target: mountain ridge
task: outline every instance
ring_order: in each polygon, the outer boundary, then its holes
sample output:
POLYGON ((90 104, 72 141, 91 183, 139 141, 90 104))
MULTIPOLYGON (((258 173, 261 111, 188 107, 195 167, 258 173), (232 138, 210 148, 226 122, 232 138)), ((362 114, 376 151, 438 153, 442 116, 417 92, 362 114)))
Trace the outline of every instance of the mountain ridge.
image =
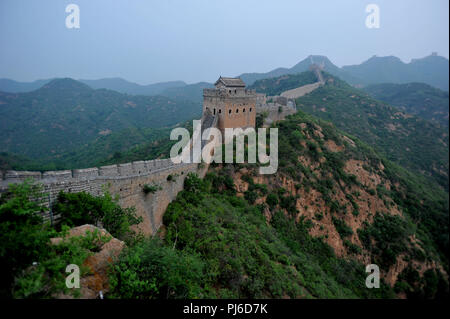
MULTIPOLYGON (((426 57, 414 59, 407 63, 394 56, 388 56, 382 57, 374 56, 359 64, 347 65, 340 67, 333 64, 327 56, 319 55, 310 55, 289 68, 285 67, 279 67, 267 72, 243 73, 239 75, 247 85, 251 85, 257 80, 281 76, 282 75, 300 73, 308 70, 311 63, 323 64, 324 70, 346 81, 355 86, 366 86, 372 84, 395 82, 401 83, 414 82, 422 82, 443 90, 449 91, 448 78, 448 59, 434 53, 426 57), (391 70, 382 63, 396 66, 396 70, 391 70), (370 73, 379 73, 380 69, 385 70, 385 74, 371 75, 370 73)), ((175 94, 184 95, 183 90, 187 91, 196 86, 203 88, 207 85, 212 87, 212 83, 202 81, 189 84, 180 80, 161 82, 143 85, 132 82, 119 77, 92 80, 82 79, 78 80, 96 89, 103 88, 134 95, 164 95, 175 94)), ((0 81, 0 91, 11 93, 28 92, 36 89, 51 81, 52 79, 37 80, 32 82, 21 82, 3 78, 0 81)), ((186 95, 197 102, 199 92, 186 95)))
POLYGON ((160 95, 155 96, 129 95, 106 89, 100 89, 94 90, 84 83, 68 78, 53 80, 36 90, 24 93, 6 93, 0 92, 0 142, 2 146, 2 151, 17 155, 28 156, 32 160, 43 158, 48 158, 50 154, 60 154, 76 149, 100 136, 115 133, 127 128, 160 128, 173 125, 201 115, 201 108, 199 104, 186 100, 176 100, 160 95))

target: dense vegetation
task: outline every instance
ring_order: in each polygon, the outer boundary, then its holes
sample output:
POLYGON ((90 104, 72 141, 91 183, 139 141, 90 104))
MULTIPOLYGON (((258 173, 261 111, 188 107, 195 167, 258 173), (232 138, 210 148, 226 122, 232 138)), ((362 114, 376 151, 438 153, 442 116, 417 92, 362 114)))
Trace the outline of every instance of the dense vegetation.
POLYGON ((331 77, 327 84, 304 96, 297 99, 297 108, 318 117, 331 122, 338 128, 357 137, 373 147, 389 159, 409 169, 434 178, 439 184, 448 190, 448 169, 449 143, 447 130, 439 127, 435 124, 404 113, 399 110, 384 103, 371 98, 361 91, 352 87, 335 77, 331 77))
MULTIPOLYGON (((148 128, 144 129, 130 128, 106 136, 102 136, 87 144, 73 151, 70 151, 55 155, 48 159, 32 160, 26 157, 4 152, 0 152, 0 170, 25 170, 38 171, 59 170, 81 168, 96 167, 104 165, 126 163, 133 161, 146 160, 169 157, 171 148, 176 142, 169 139, 171 128, 166 128, 154 129, 148 128)), ((192 132, 192 121, 187 121, 178 126, 186 128, 192 132)))
MULTIPOLYGON (((0 269, 4 275, 0 288, 0 298, 50 298, 62 293, 72 293, 65 287, 66 266, 70 264, 82 265, 84 260, 95 252, 103 244, 109 241, 112 237, 102 235, 95 231, 84 236, 75 236, 52 245, 49 239, 66 236, 69 226, 79 226, 86 223, 103 225, 113 236, 126 241, 130 246, 138 238, 130 227, 142 221, 135 214, 133 209, 123 209, 117 203, 107 192, 104 196, 96 197, 84 193, 70 194, 60 193, 56 202, 54 210, 60 217, 58 224, 54 225, 44 222, 41 213, 46 210, 40 199, 44 196, 39 186, 27 182, 17 185, 11 185, 8 191, 0 196, 0 269)), ((81 265, 81 275, 86 274, 88 270, 81 265)), ((75 296, 80 292, 74 289, 75 296)))
MULTIPOLYGON (((347 147, 345 152, 331 153, 324 146, 324 141, 333 140, 339 145, 347 145, 341 134, 330 124, 300 112, 277 124, 279 130, 279 147, 280 165, 279 172, 268 180, 271 185, 254 183, 251 173, 255 164, 236 164, 222 167, 215 165, 203 180, 191 174, 185 181, 185 188, 169 206, 164 216, 163 239, 144 241, 124 251, 111 274, 112 291, 109 297, 146 298, 214 298, 218 297, 261 298, 301 297, 306 298, 350 298, 395 297, 393 290, 383 283, 381 290, 369 290, 364 287, 364 266, 351 256, 361 254, 363 248, 384 270, 403 254, 415 261, 433 260, 442 262, 444 269, 448 269, 448 201, 445 192, 384 159, 369 147, 355 139, 356 147, 347 147), (349 256, 338 258, 323 237, 312 237, 309 232, 314 223, 320 223, 328 209, 317 208, 315 220, 300 218, 298 222, 293 221, 298 213, 295 203, 298 199, 274 182, 289 175, 296 181, 295 188, 310 192, 313 188, 320 193, 331 213, 334 224, 349 252, 349 256), (398 204, 404 216, 376 215, 373 222, 365 224, 357 231, 364 247, 357 246, 348 239, 353 232, 344 221, 345 209, 334 198, 339 188, 345 192, 353 214, 358 215, 358 205, 354 199, 364 190, 379 197, 388 205, 398 204), (386 168, 382 176, 399 185, 389 191, 380 186, 374 189, 361 185, 355 177, 344 172, 344 162, 350 158, 366 159, 373 170, 381 164, 386 168), (320 175, 298 162, 299 155, 325 160, 319 167, 320 175), (243 168, 249 173, 241 178, 249 184, 242 197, 238 196, 235 184, 236 173, 243 168), (413 234, 420 240, 422 249, 417 249, 410 244, 409 236, 413 234), (324 139, 311 140, 319 126, 324 139), (271 216, 269 224, 265 214, 268 207, 271 216), (306 124, 305 129, 300 131, 299 124, 306 124), (303 148, 301 141, 310 141, 303 148)), ((408 277, 401 275, 395 292, 406 292, 410 297, 433 298, 448 296, 448 283, 439 271, 429 269, 424 276, 408 277)))
MULTIPOLYGON (((332 140, 338 145, 346 145, 342 133, 336 130, 333 125, 322 120, 315 119, 300 111, 296 114, 277 124, 279 131, 279 150, 280 164, 279 171, 291 176, 299 182, 295 187, 308 189, 313 188, 320 191, 331 211, 339 211, 343 209, 333 201, 331 197, 338 187, 342 189, 342 181, 349 186, 358 185, 359 189, 376 195, 387 203, 391 201, 400 206, 405 213, 408 222, 404 221, 391 228, 398 232, 403 228, 407 229, 401 236, 408 234, 415 233, 422 241, 426 251, 431 254, 427 257, 434 259, 439 258, 448 266, 449 254, 449 213, 449 203, 448 194, 437 186, 434 182, 429 181, 420 175, 411 173, 395 164, 385 159, 359 140, 353 137, 356 147, 347 147, 341 152, 330 152, 324 145, 324 141, 332 140), (366 166, 367 170, 375 172, 395 185, 389 191, 380 184, 376 189, 361 185, 355 177, 348 174, 343 171, 344 162, 350 158, 366 160, 372 168, 366 166), (321 157, 325 158, 318 168, 322 176, 331 173, 332 179, 318 178, 317 174, 297 161, 300 156, 309 156, 318 162, 321 157), (316 128, 321 126, 323 137, 314 141, 304 135, 314 136, 316 128), (306 132, 300 132, 298 123, 307 123, 306 132), (385 168, 382 172, 376 169, 380 164, 385 168), (301 141, 308 141, 305 147, 300 147, 301 141)), ((359 209, 352 198, 356 196, 348 187, 344 191, 353 211, 359 209)), ((394 240, 399 241, 387 227, 382 227, 389 239, 374 240, 382 245, 385 241, 394 240)), ((388 249, 381 249, 372 251, 377 256, 378 252, 389 253, 388 249)), ((345 226, 337 220, 338 225, 346 232, 345 226)), ((383 221, 382 217, 374 219, 383 221)))
POLYGON ((53 154, 37 160, 32 160, 27 157, 4 152, 0 153, 0 169, 5 170, 22 170, 43 171, 93 167, 103 165, 106 163, 120 163, 129 162, 127 154, 135 153, 139 153, 138 158, 144 160, 156 158, 165 152, 168 154, 172 143, 168 138, 170 134, 170 128, 153 129, 149 128, 144 129, 132 128, 128 128, 118 132, 114 132, 106 136, 101 136, 90 142, 76 149, 58 154, 53 154))
POLYGON ((0 217, 2 221, 2 248, 0 257, 6 272, 12 274, 1 294, 11 297, 51 297, 63 290, 64 267, 75 260, 79 264, 97 248, 93 243, 108 241, 95 234, 70 240, 57 245, 49 245, 49 238, 59 236, 70 227, 86 223, 101 224, 114 236, 127 242, 127 247, 110 269, 110 298, 331 298, 394 298, 396 293, 406 293, 409 297, 432 298, 448 295, 448 283, 439 271, 431 269, 421 276, 415 268, 405 268, 393 289, 382 280, 380 289, 366 289, 365 284, 365 266, 354 257, 364 249, 384 270, 403 254, 415 261, 431 260, 439 262, 448 270, 448 201, 446 194, 419 176, 413 175, 384 159, 363 143, 353 137, 355 147, 349 147, 343 135, 330 124, 300 112, 278 123, 280 167, 279 172, 270 179, 268 185, 255 183, 250 175, 256 164, 236 164, 223 167, 215 165, 203 180, 192 174, 185 180, 184 189, 168 207, 163 219, 162 239, 143 239, 132 234, 129 227, 139 221, 132 210, 121 209, 110 195, 95 197, 84 193, 70 194, 61 193, 52 210, 61 216, 60 223, 54 227, 42 223, 42 219, 35 213, 44 209, 29 199, 37 196, 28 184, 14 187, 0 200, 0 217), (366 224, 356 232, 364 246, 360 248, 349 240, 354 233, 344 220, 345 212, 342 202, 337 202, 335 197, 339 189, 343 191, 352 213, 357 215, 359 210, 356 200, 361 192, 373 193, 389 205, 397 204, 403 211, 403 217, 378 214, 374 217, 374 222, 366 224), (306 192, 317 191, 330 209, 317 209, 315 218, 293 218, 298 214, 296 203, 297 198, 273 181, 290 176, 295 182, 295 188, 306 192), (383 176, 397 186, 389 190, 379 186, 375 189, 360 185, 357 178, 343 171, 344 163, 350 158, 364 159, 374 172, 381 164, 385 167, 383 176), (308 231, 330 213, 337 230, 349 252, 348 256, 338 257, 322 236, 314 237, 308 231), (241 178, 249 183, 248 191, 239 197, 234 183, 235 174, 243 168, 249 172, 241 178), (324 143, 330 140, 346 149, 342 152, 329 152, 324 143), (319 163, 318 172, 299 162, 299 156, 311 158, 311 165, 319 163), (422 249, 414 249, 408 239, 413 233, 420 242, 422 249), (268 208, 270 212, 270 220, 265 216, 268 208), (36 260, 38 265, 29 265, 36 260))
POLYGON ((259 93, 264 93, 269 96, 280 95, 282 92, 296 88, 304 85, 311 84, 317 81, 316 77, 314 73, 310 71, 288 76, 287 75, 279 77, 260 80, 257 81, 248 88, 251 89, 255 89, 259 93))
POLYGON ((398 108, 407 113, 416 115, 424 119, 434 121, 444 127, 448 127, 449 123, 449 93, 422 83, 416 83, 398 84, 386 83, 381 84, 371 85, 364 88, 364 90, 376 99, 383 101, 398 108))
POLYGON ((316 297, 323 298, 388 297, 393 296, 391 291, 384 283, 381 290, 369 290, 364 288, 365 273, 364 266, 355 262, 336 258, 332 250, 319 239, 315 239, 309 236, 305 224, 296 224, 281 213, 276 214, 270 225, 267 224, 260 207, 251 205, 244 199, 236 197, 233 182, 225 171, 218 174, 209 174, 203 181, 194 175, 190 175, 185 182, 185 190, 180 193, 175 201, 170 204, 164 217, 167 233, 163 242, 147 240, 125 251, 116 265, 112 277, 113 289, 112 296, 132 298, 249 298, 316 297))

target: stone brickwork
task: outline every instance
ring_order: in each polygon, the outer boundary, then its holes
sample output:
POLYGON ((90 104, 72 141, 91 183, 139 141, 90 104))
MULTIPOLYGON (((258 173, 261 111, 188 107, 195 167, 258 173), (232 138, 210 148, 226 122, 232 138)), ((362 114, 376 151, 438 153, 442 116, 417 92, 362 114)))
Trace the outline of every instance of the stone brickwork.
MULTIPOLYGON (((169 203, 176 198, 178 192, 183 189, 185 176, 192 171, 202 177, 206 174, 207 167, 196 163, 188 164, 175 164, 169 159, 149 160, 123 164, 103 166, 99 168, 92 168, 57 171, 40 172, 18 171, 0 171, 0 192, 6 191, 9 184, 22 182, 26 179, 31 178, 42 185, 45 195, 45 204, 48 208, 56 199, 60 191, 76 193, 84 191, 95 196, 101 195, 107 190, 113 195, 118 195, 121 207, 136 207, 137 214, 143 217, 143 223, 137 226, 146 235, 154 234, 162 223, 162 217, 169 203), (153 194, 144 194, 143 189, 144 184, 157 185, 162 188, 153 194), (168 180, 169 175, 173 176, 168 180)), ((52 216, 50 210, 44 214, 44 219, 57 221, 58 216, 52 216)))
POLYGON ((223 135, 225 128, 242 128, 255 127, 256 111, 256 104, 257 96, 255 90, 249 90, 245 88, 245 84, 240 78, 223 78, 221 76, 215 84, 216 88, 203 90, 203 114, 210 112, 214 116, 218 118, 217 122, 217 126, 221 131, 223 135))

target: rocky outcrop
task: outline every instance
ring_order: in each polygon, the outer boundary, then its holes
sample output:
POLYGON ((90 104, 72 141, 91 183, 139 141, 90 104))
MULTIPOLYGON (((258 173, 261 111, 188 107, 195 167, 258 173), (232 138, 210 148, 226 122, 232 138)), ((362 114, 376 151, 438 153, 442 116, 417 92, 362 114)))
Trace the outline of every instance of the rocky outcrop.
MULTIPOLYGON (((52 244, 58 244, 65 240, 73 237, 86 236, 90 233, 98 232, 98 236, 96 236, 94 240, 102 238, 94 244, 98 251, 86 258, 83 264, 88 270, 87 274, 80 279, 80 285, 81 299, 95 299, 100 297, 100 294, 105 294, 109 289, 108 275, 107 273, 109 267, 125 246, 125 243, 113 237, 104 229, 99 228, 95 226, 87 224, 70 229, 67 235, 63 238, 60 237, 51 239, 52 244)), ((54 297, 62 299, 74 298, 73 296, 68 294, 60 294, 54 297)))

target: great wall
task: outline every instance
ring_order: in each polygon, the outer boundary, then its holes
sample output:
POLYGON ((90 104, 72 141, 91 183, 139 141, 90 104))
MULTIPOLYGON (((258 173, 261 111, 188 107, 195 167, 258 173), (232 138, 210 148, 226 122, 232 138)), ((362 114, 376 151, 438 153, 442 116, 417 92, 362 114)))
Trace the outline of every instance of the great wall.
MULTIPOLYGON (((189 173, 195 173, 201 177, 205 176, 209 165, 195 162, 175 164, 171 159, 155 159, 143 161, 89 168, 68 170, 39 172, 33 171, 16 171, 12 170, 0 171, 0 193, 7 191, 9 184, 20 183, 29 179, 42 185, 42 190, 45 195, 43 205, 49 208, 43 215, 44 219, 53 223, 57 221, 58 217, 53 215, 51 208, 60 191, 69 192, 86 192, 95 196, 103 195, 106 190, 114 196, 118 196, 119 204, 123 207, 135 207, 137 214, 143 218, 143 222, 139 226, 139 230, 145 235, 151 235, 156 233, 162 223, 162 217, 168 205, 184 187, 184 180, 189 173), (144 185, 155 185, 159 190, 153 193, 146 194, 143 190, 144 185)), ((204 102, 202 121, 202 134, 208 127, 215 127, 221 129, 225 126, 230 127, 255 126, 255 114, 266 112, 266 125, 282 119, 286 116, 295 113, 295 103, 292 99, 281 96, 269 97, 274 101, 268 104, 266 96, 258 95, 253 91, 246 90, 244 85, 244 91, 238 92, 242 88, 242 84, 238 84, 233 90, 226 86, 222 88, 221 101, 208 101, 214 104, 204 102), (211 109, 207 107, 215 104, 218 109, 211 109), (253 111, 253 118, 248 116, 253 111), (224 121, 225 116, 230 118, 224 121)), ((301 96, 310 92, 310 88, 299 87, 295 96, 301 96)), ((211 90, 206 90, 204 99, 211 97, 211 90)), ((314 83, 314 89, 323 83, 319 80, 318 84, 314 83)), ((192 149, 192 138, 189 143, 192 149)), ((231 82, 236 83, 235 78, 231 82)))

